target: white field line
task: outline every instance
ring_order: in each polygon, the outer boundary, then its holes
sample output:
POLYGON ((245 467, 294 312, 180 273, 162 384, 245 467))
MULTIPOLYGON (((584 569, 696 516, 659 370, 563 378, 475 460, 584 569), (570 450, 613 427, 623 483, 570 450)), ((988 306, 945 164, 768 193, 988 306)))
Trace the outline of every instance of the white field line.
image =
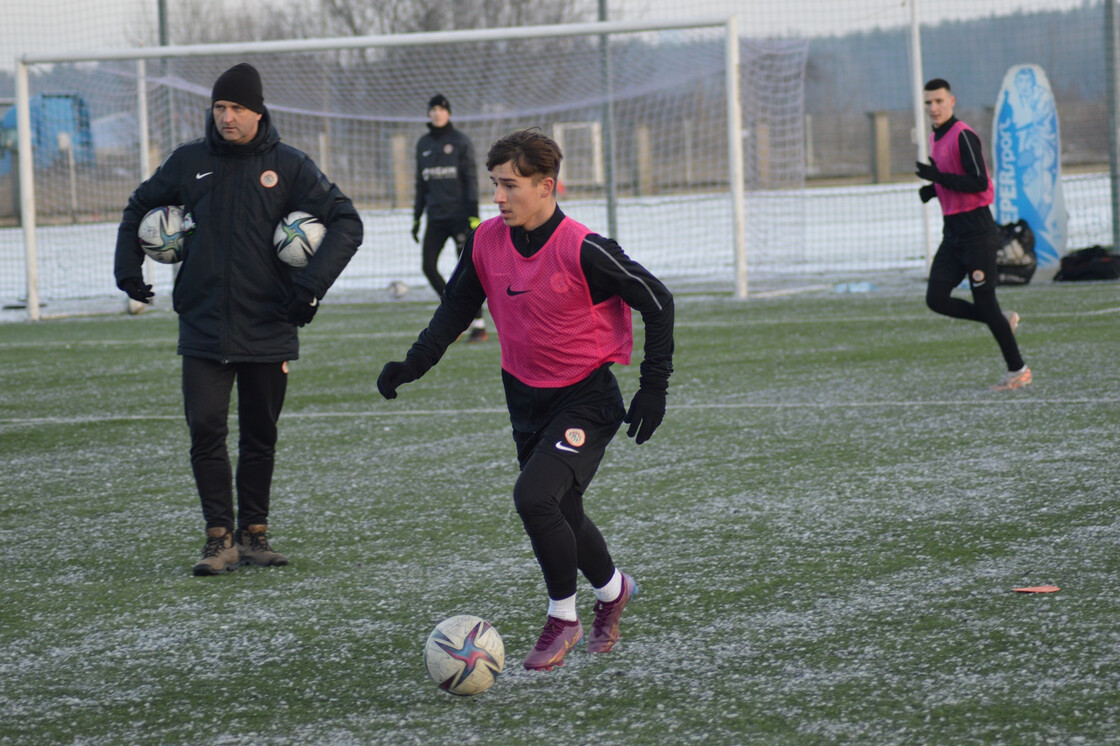
MULTIPOLYGON (((841 402, 752 402, 697 404, 684 404, 669 406, 668 411, 753 409, 762 410, 814 409, 864 409, 890 407, 924 408, 929 407, 943 408, 954 406, 1040 406, 1099 405, 1120 404, 1120 398, 1059 398, 1033 399, 1012 395, 988 400, 896 400, 841 402)), ((504 407, 489 408, 418 410, 329 412, 303 412, 283 413, 280 419, 388 418, 439 417, 458 416, 503 415, 508 412, 504 407)), ((111 415, 29 418, 0 418, 0 426, 74 425, 113 422, 181 421, 183 414, 111 415)))
MULTIPOLYGON (((106 340, 38 341, 31 340, 15 342, 0 342, 0 349, 55 348, 94 346, 154 346, 173 347, 177 345, 178 333, 173 331, 168 337, 160 338, 121 340, 110 339, 106 340)), ((403 339, 414 340, 422 329, 419 325, 415 330, 400 332, 386 332, 322 334, 318 337, 303 336, 301 341, 307 343, 321 339, 403 339)))
MULTIPOLYGON (((772 319, 753 319, 745 318, 741 320, 692 322, 680 320, 681 314, 678 310, 678 317, 674 328, 704 328, 790 325, 810 323, 803 317, 778 318, 772 319)), ((820 324, 864 323, 888 323, 926 321, 942 323, 947 319, 930 311, 914 315, 824 317, 812 322, 820 324)), ((1120 314, 1120 307, 1089 311, 1034 313, 1023 315, 1021 323, 1025 324, 1037 319, 1062 319, 1120 314)))
MULTIPOLYGON (((34 348, 98 346, 165 346, 177 344, 177 335, 173 333, 165 338, 118 340, 96 340, 0 342, 0 350, 34 348)), ((779 319, 749 319, 722 321, 689 322, 678 318, 675 328, 700 328, 766 326, 807 323, 804 317, 779 319)), ((910 316, 892 315, 888 316, 832 317, 817 319, 815 323, 865 323, 869 322, 896 323, 902 321, 944 321, 944 317, 929 312, 910 316)), ((418 326, 415 330, 396 332, 371 332, 367 333, 353 332, 323 335, 322 339, 414 339, 422 329, 418 326)), ((1086 311, 1038 313, 1024 317, 1023 324, 1033 319, 1055 319, 1120 314, 1120 307, 1086 311)), ((316 341, 311 337, 304 337, 305 342, 316 341)), ((775 291, 780 294, 798 291, 775 291)))

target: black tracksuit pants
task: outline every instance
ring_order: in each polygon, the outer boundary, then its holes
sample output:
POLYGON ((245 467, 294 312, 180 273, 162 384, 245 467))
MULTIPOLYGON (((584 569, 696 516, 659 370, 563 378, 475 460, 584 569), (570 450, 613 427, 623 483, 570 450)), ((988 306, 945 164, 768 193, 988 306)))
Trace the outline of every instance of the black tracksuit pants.
MULTIPOLYGON (((438 260, 448 240, 455 240, 457 255, 461 255, 471 230, 467 219, 429 219, 424 235, 422 245, 422 270, 436 294, 441 297, 447 283, 438 270, 438 260)), ((482 318, 481 308, 476 315, 476 319, 482 318)))
POLYGON ((955 318, 977 321, 986 324, 997 342, 1009 370, 1020 370, 1024 365, 1014 334, 1007 319, 1002 312, 996 297, 996 287, 998 280, 996 254, 1002 244, 999 234, 995 230, 964 238, 959 238, 946 233, 931 266, 926 296, 926 305, 934 312, 955 318), (973 300, 969 302, 951 295, 952 290, 968 277, 973 300))
MULTIPOLYGON (((603 535, 584 510, 583 495, 599 467, 607 447, 620 426, 625 412, 620 391, 609 365, 605 365, 582 382, 562 389, 535 390, 541 397, 534 402, 513 394, 507 384, 507 400, 515 426, 513 434, 521 470, 514 488, 514 502, 543 574, 550 599, 565 599, 576 593, 578 576, 581 572, 596 589, 610 582, 615 566, 603 535)), ((524 387, 519 392, 531 395, 534 390, 524 387)))
POLYGON ((457 254, 461 254, 469 232, 469 223, 464 219, 429 219, 423 238, 422 247, 422 270, 436 294, 441 297, 447 281, 440 275, 438 268, 438 260, 448 240, 453 238, 456 246, 457 254))
POLYGON ((242 528, 255 524, 268 524, 268 519, 278 421, 285 397, 287 381, 286 363, 227 363, 184 355, 182 362, 182 383, 185 413, 191 439, 190 459, 207 527, 242 528), (235 517, 233 499, 234 477, 227 448, 228 420, 232 389, 236 380, 238 397, 239 453, 236 471, 237 510, 235 517))

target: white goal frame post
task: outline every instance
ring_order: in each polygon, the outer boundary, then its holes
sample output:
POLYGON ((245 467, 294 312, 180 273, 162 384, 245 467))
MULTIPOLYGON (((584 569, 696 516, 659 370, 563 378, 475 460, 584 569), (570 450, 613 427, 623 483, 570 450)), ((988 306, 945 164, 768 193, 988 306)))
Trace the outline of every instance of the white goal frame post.
MULTIPOLYGON (((292 52, 326 52, 378 48, 445 45, 478 42, 588 36, 696 29, 724 29, 727 112, 726 132, 729 160, 728 178, 731 201, 731 247, 735 268, 735 296, 743 300, 748 296, 745 206, 745 179, 740 81, 739 36, 737 16, 705 17, 646 22, 601 22, 456 31, 233 43, 222 43, 132 48, 44 55, 25 55, 16 59, 16 97, 18 140, 20 216, 25 253, 28 315, 32 321, 41 319, 37 267, 35 182, 30 104, 29 68, 41 65, 132 60, 137 61, 139 128, 141 180, 152 174, 147 115, 148 106, 144 62, 155 59, 241 55, 245 56, 292 52)), ((610 133, 602 133, 602 139, 610 138, 610 133)))

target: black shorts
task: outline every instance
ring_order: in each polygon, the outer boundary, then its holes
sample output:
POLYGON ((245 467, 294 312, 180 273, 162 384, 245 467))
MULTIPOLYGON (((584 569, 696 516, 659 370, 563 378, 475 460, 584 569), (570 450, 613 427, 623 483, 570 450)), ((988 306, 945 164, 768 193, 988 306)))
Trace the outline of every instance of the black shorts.
POLYGON ((519 467, 523 469, 532 456, 539 454, 558 459, 572 469, 577 487, 581 492, 586 489, 601 463, 606 447, 618 431, 626 411, 615 378, 606 371, 609 384, 582 402, 574 403, 557 411, 541 429, 532 432, 513 430, 513 436, 517 449, 519 467))
POLYGON ((994 231, 990 234, 982 234, 964 239, 946 235, 939 247, 930 268, 930 283, 939 283, 954 287, 967 277, 971 289, 994 287, 997 280, 997 253, 1002 244, 999 234, 994 231))

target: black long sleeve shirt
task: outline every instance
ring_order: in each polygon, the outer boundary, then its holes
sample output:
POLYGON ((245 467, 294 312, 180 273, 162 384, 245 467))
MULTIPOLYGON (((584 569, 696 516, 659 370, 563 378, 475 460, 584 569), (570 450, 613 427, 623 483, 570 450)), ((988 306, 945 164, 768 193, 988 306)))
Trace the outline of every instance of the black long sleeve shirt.
MULTIPOLYGON (((674 308, 673 296, 663 283, 642 266, 627 256, 615 241, 596 234, 588 234, 581 247, 580 262, 595 305, 616 295, 640 314, 645 328, 644 356, 640 368, 640 387, 665 391, 672 371, 674 308)), ((487 297, 473 263, 473 235, 468 241, 443 294, 439 307, 408 353, 408 360, 425 372, 438 362, 447 348, 470 324, 487 297)), ((549 409, 547 402, 563 400, 573 387, 542 389, 529 386, 503 371, 507 399, 514 425, 518 427, 518 412, 524 410, 538 412, 549 409)), ((511 229, 512 243, 523 256, 532 256, 544 246, 566 215, 557 207, 552 217, 538 228, 528 231, 515 227, 511 229)))
MULTIPOLYGON (((946 188, 961 192, 972 193, 982 192, 988 188, 990 178, 983 156, 981 143, 977 134, 970 129, 963 129, 958 136, 958 147, 961 159, 961 165, 965 173, 957 174, 941 171, 941 185, 946 188)), ((944 216, 944 230, 947 235, 959 238, 966 238, 989 232, 994 228, 995 224, 990 208, 986 206, 974 210, 944 216)), ((959 120, 954 116, 933 131, 934 139, 939 141, 959 120)))

